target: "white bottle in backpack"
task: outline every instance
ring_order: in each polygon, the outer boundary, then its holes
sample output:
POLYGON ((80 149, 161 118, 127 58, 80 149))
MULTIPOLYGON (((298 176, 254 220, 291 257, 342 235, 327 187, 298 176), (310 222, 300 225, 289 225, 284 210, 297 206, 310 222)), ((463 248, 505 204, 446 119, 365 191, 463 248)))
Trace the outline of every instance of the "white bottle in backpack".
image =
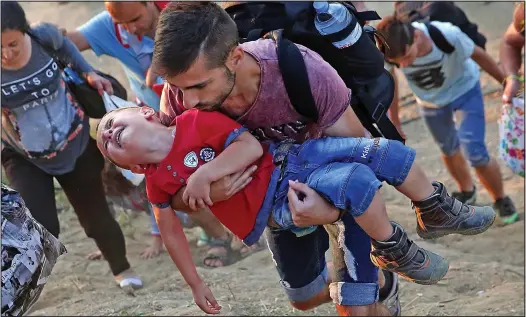
MULTIPOLYGON (((330 3, 325 1, 323 2, 314 2, 313 6, 316 11, 316 15, 314 23, 316 28, 322 36, 338 33, 348 27, 353 21, 354 17, 342 3, 330 3)), ((340 49, 352 46, 354 44, 358 41, 362 34, 362 29, 360 24, 355 21, 354 20, 355 26, 343 40, 331 43, 336 47, 340 49)))

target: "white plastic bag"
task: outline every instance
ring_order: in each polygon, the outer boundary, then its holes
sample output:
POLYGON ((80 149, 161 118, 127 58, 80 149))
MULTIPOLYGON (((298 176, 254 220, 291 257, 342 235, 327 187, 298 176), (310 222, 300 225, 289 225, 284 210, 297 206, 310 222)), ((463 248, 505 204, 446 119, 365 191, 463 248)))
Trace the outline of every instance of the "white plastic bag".
MULTIPOLYGON (((114 95, 108 95, 105 91, 103 94, 103 99, 107 113, 108 112, 115 110, 119 108, 130 107, 137 107, 137 104, 133 102, 124 100, 114 95)), ((121 172, 126 179, 130 181, 133 185, 137 186, 142 183, 145 177, 144 174, 135 174, 128 170, 122 169, 117 167, 121 172)))
POLYGON ((500 138, 499 149, 499 153, 500 157, 513 172, 523 177, 525 176, 525 151, 524 126, 525 120, 524 116, 525 110, 524 103, 524 99, 520 98, 513 98, 512 103, 503 106, 499 123, 499 134, 500 138))
POLYGON ((103 94, 103 99, 105 106, 107 112, 118 109, 118 108, 131 107, 137 107, 137 104, 133 102, 124 100, 114 95, 110 95, 105 92, 103 94))

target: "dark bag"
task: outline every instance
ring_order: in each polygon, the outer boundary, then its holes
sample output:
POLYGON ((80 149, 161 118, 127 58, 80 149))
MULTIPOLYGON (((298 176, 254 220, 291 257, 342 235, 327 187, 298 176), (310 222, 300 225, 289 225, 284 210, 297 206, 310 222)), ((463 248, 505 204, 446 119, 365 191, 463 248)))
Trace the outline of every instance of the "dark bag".
POLYGON ((353 21, 362 27, 362 35, 356 43, 349 47, 340 50, 331 44, 343 35, 338 33, 323 37, 314 26, 315 11, 310 0, 302 2, 248 2, 229 6, 226 10, 238 26, 239 35, 242 41, 254 41, 265 34, 276 41, 279 66, 290 101, 298 113, 314 122, 318 121, 318 114, 312 94, 306 69, 301 53, 294 43, 300 44, 316 52, 336 70, 345 83, 352 91, 351 106, 365 128, 374 136, 404 141, 387 116, 387 111, 394 97, 394 81, 390 73, 384 69, 384 57, 376 46, 377 35, 374 28, 365 25, 366 21, 381 19, 375 11, 358 12, 350 2, 343 2, 353 16, 353 21))
MULTIPOLYGON (((89 117, 99 119, 103 117, 106 113, 106 110, 103 99, 96 89, 92 88, 70 65, 60 60, 57 56, 57 51, 52 47, 42 42, 39 38, 28 31, 27 34, 45 50, 47 54, 57 61, 59 68, 63 70, 62 75, 65 82, 70 92, 75 98, 77 102, 81 105, 85 113, 89 117)), ((96 70, 95 71, 98 75, 109 80, 113 88, 113 93, 120 98, 126 100, 127 98, 127 90, 121 85, 119 81, 112 76, 96 70)))
POLYGON ((469 37, 473 40, 475 44, 485 50, 486 41, 486 37, 478 31, 478 27, 477 24, 470 22, 463 10, 450 1, 444 1, 426 2, 422 1, 414 2, 405 1, 395 3, 395 13, 396 17, 403 21, 414 22, 414 21, 425 22, 437 21, 444 22, 448 22, 458 27, 469 37))

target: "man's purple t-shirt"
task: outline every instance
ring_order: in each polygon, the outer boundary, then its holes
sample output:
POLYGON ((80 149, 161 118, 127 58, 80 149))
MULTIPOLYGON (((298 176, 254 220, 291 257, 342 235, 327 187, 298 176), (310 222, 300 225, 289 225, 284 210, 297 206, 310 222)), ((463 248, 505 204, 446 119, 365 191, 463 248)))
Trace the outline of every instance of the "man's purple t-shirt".
MULTIPOLYGON (((319 137, 323 130, 334 124, 346 110, 350 103, 350 91, 332 66, 322 59, 320 55, 304 46, 298 45, 304 59, 314 100, 318 109, 319 117, 317 124, 306 124, 307 120, 297 113, 289 100, 279 68, 275 43, 269 39, 261 39, 256 41, 240 44, 244 51, 252 56, 259 64, 261 71, 260 85, 257 97, 246 113, 236 121, 247 127, 259 140, 275 140, 294 139, 301 142, 306 139, 319 137)), ((175 87, 165 84, 161 100, 162 120, 168 122, 184 111, 182 92, 175 87)))

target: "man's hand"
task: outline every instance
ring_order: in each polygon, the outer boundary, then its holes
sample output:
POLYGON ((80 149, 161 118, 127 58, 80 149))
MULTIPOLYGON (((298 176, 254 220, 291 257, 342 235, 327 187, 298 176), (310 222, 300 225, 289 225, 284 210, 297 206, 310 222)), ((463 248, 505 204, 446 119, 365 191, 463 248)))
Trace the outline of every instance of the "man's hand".
POLYGON ((217 314, 221 311, 221 306, 217 302, 208 286, 205 285, 203 281, 191 287, 195 303, 199 306, 201 310, 208 314, 217 314))
POLYGON ((223 201, 228 199, 240 191, 248 185, 252 179, 251 175, 257 170, 257 166, 253 166, 241 171, 237 172, 231 175, 226 176, 219 180, 211 184, 210 193, 211 200, 214 202, 218 202, 223 201))
POLYGON ((114 94, 113 93, 113 89, 110 81, 94 72, 90 72, 85 75, 87 81, 90 86, 98 91, 101 96, 104 91, 105 91, 110 95, 114 94))
POLYGON ((294 224, 299 227, 305 227, 315 225, 331 224, 337 220, 339 216, 339 210, 331 205, 316 192, 307 185, 303 183, 289 181, 289 188, 288 192, 289 206, 294 224))
POLYGON ((207 174, 203 168, 199 169, 188 178, 187 184, 183 194, 183 202, 189 206, 192 210, 196 211, 200 208, 205 208, 213 205, 212 201, 210 197, 210 190, 211 184, 208 179, 207 174))

